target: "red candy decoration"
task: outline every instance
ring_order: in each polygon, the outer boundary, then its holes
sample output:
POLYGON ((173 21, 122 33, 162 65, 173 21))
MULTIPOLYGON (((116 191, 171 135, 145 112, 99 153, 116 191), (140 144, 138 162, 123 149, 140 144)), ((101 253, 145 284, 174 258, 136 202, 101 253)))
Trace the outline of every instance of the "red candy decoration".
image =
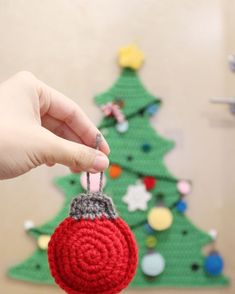
POLYGON ((136 270, 138 259, 137 245, 133 234, 128 226, 117 214, 113 205, 111 198, 104 195, 101 191, 92 193, 82 194, 74 199, 71 205, 70 217, 66 218, 57 228, 51 238, 48 250, 48 256, 51 273, 57 284, 69 294, 113 294, 118 293, 128 285, 134 276, 136 270))
POLYGON ((154 188, 156 183, 156 179, 155 178, 150 176, 147 176, 143 178, 143 181, 146 188, 146 190, 152 190, 154 188))

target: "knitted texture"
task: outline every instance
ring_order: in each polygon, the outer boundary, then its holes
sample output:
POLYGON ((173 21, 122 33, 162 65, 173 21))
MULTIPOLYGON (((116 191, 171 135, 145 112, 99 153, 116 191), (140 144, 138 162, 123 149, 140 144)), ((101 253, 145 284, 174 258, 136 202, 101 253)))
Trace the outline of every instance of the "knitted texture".
POLYGON ((104 216, 109 219, 109 218, 113 219, 117 217, 118 216, 113 205, 112 199, 108 197, 103 195, 99 192, 94 192, 96 193, 86 194, 81 194, 80 197, 74 199, 71 204, 70 215, 72 217, 77 220, 79 220, 83 218, 86 219, 95 219, 96 217, 100 218, 100 217, 104 216))
MULTIPOLYGON (((14 279, 21 280, 34 283, 43 284, 54 284, 54 280, 50 273, 47 255, 47 251, 41 249, 38 246, 32 256, 20 263, 16 265, 11 267, 8 271, 8 275, 14 279)), ((65 198, 61 209, 55 216, 55 217, 40 226, 31 228, 28 232, 37 242, 38 238, 42 235, 52 235, 56 227, 67 217, 71 202, 74 198, 78 194, 83 191, 83 189, 80 184, 80 180, 79 175, 75 174, 71 174, 65 177, 56 179, 55 183, 65 194, 65 198)))
POLYGON ((118 293, 129 284, 135 273, 137 262, 137 248, 132 234, 126 223, 119 218, 110 221, 105 218, 92 220, 83 220, 77 221, 73 218, 69 217, 57 228, 50 242, 48 254, 52 274, 58 284, 69 294, 77 294, 81 293, 88 294, 92 293, 97 294, 111 294, 118 293))
MULTIPOLYGON (((119 165, 123 171, 119 178, 111 178, 107 173, 107 184, 104 190, 112 196, 114 202, 120 215, 131 227, 136 237, 139 250, 139 261, 147 254, 146 241, 148 234, 143 227, 147 222, 150 210, 156 205, 156 195, 160 194, 164 196, 164 204, 173 212, 173 225, 166 231, 158 232, 153 230, 150 235, 158 241, 153 249, 160 253, 164 258, 166 266, 162 274, 155 278, 149 279, 143 272, 139 263, 136 275, 130 286, 134 287, 175 286, 184 287, 211 287, 227 285, 229 280, 222 275, 215 277, 208 275, 204 270, 203 265, 205 257, 202 253, 203 246, 212 242, 211 237, 197 228, 188 220, 186 215, 179 212, 175 208, 181 196, 177 188, 177 178, 172 175, 165 166, 164 157, 174 146, 172 142, 163 138, 152 128, 147 110, 147 99, 143 110, 139 103, 139 95, 128 95, 136 91, 135 82, 132 82, 130 76, 135 80, 136 72, 124 69, 118 81, 114 86, 119 85, 122 89, 119 96, 121 100, 125 101, 125 105, 123 111, 128 119, 129 127, 127 131, 123 133, 118 132, 115 127, 116 122, 109 117, 105 117, 101 123, 100 128, 107 140, 112 151, 110 155, 111 164, 119 165), (148 203, 148 209, 145 211, 137 210, 129 213, 127 205, 123 200, 123 196, 126 194, 128 186, 133 185, 137 179, 142 179, 143 183, 146 176, 150 176, 156 179, 156 183, 150 191, 152 195, 152 199, 148 203), (126 80, 126 84, 121 84, 122 79, 126 80), (128 109, 126 109, 126 100, 128 100, 128 109), (129 82, 125 77, 129 75, 129 82)), ((115 102, 115 94, 112 87, 111 89, 101 94, 96 97, 96 102, 101 105, 111 101, 115 102)), ((156 104, 160 102, 156 99, 156 104)))
POLYGON ((33 283, 42 284, 54 284, 54 280, 50 273, 48 264, 47 251, 37 248, 32 255, 23 262, 18 264, 11 268, 8 272, 9 276, 15 279, 33 283))
POLYGON ((116 212, 111 199, 100 192, 89 193, 80 195, 72 201, 70 212, 70 217, 66 218, 57 228, 51 238, 48 250, 48 257, 51 273, 57 284, 69 294, 89 293, 100 294, 114 294, 119 292, 129 284, 135 273, 138 259, 137 246, 133 234, 124 221, 119 218, 116 212))
MULTIPOLYGON (((123 105, 122 111, 126 118, 134 115, 153 103, 160 104, 161 100, 148 93, 139 78, 137 73, 130 69, 124 68, 121 75, 114 84, 109 90, 95 97, 97 104, 102 105, 106 104, 108 102, 113 102, 118 103, 121 101, 123 105), (132 87, 129 87, 131 83, 132 87)), ((102 123, 101 127, 109 125, 115 122, 115 119, 112 117, 107 117, 102 123)))
MULTIPOLYGON (((164 161, 164 156, 173 148, 174 144, 160 135, 151 127, 148 110, 150 105, 159 106, 161 101, 150 94, 143 86, 136 71, 129 69, 123 69, 120 76, 111 88, 96 97, 96 102, 100 106, 110 102, 121 105, 121 110, 129 124, 127 131, 120 134, 115 128, 116 122, 115 117, 105 117, 100 124, 100 128, 111 147, 110 159, 111 163, 110 169, 106 171, 106 185, 104 190, 107 195, 111 196, 119 215, 131 228, 136 238, 139 251, 139 264, 135 276, 130 285, 134 287, 215 287, 227 285, 229 280, 222 274, 215 277, 208 275, 204 269, 204 262, 203 247, 210 244, 212 240, 210 236, 192 224, 187 215, 179 212, 176 208, 181 196, 177 188, 178 179, 169 172, 164 161), (146 184, 146 176, 156 179, 155 184, 151 184, 150 192, 153 196, 148 202, 148 207, 146 211, 138 210, 130 212, 127 205, 123 200, 130 185, 134 185, 139 180, 146 184), (170 209, 173 216, 173 224, 168 230, 159 232, 154 230, 146 231, 146 226, 150 210, 156 206, 156 197, 159 193, 163 195, 164 205, 170 209), (146 239, 149 235, 156 240, 153 250, 159 252, 165 260, 165 270, 158 276, 151 279, 144 274, 141 268, 141 260, 147 254, 146 239)), ((78 194, 83 192, 80 182, 80 175, 71 174, 56 180, 56 184, 65 193, 65 199, 62 208, 53 219, 40 226, 30 229, 29 233, 37 240, 42 234, 51 235, 58 224, 67 216, 71 200, 78 194)), ((52 283, 46 259, 46 252, 38 248, 32 257, 11 269, 9 274, 18 279, 42 283, 52 283)), ((103 228, 102 221, 109 222, 110 227, 115 224, 115 229, 119 228, 119 218, 111 220, 95 218, 95 221, 86 220, 88 226, 93 225, 89 228, 92 233, 91 241, 94 237, 93 231, 94 222, 99 223, 99 227, 103 228)), ((69 226, 73 229, 78 226, 79 230, 85 220, 78 221, 68 218, 65 223, 65 230, 69 226)), ((53 272, 62 286, 64 282, 60 273, 53 272)), ((74 276, 70 274, 69 278, 72 285, 74 276)), ((105 286, 99 281, 91 280, 95 283, 101 283, 101 287, 105 286)), ((72 244, 68 250, 75 250, 72 244)), ((90 255, 83 260, 89 261, 90 255)), ((73 267, 76 274, 78 269, 73 267)), ((115 291, 121 291, 116 288, 114 284, 115 291)), ((81 272, 80 279, 84 277, 81 272)), ((99 254, 95 257, 99 260, 99 254)), ((86 287, 86 283, 80 284, 86 287)), ((79 292, 67 292, 71 293, 81 293, 79 292)), ((56 258, 57 262, 61 260, 56 258)), ((123 282, 119 280, 120 285, 123 282)))
POLYGON ((173 148, 174 144, 169 140, 163 138, 156 134, 155 130, 150 125, 148 115, 136 116, 132 118, 129 118, 129 125, 128 132, 122 134, 118 133, 114 127, 106 127, 107 132, 106 137, 112 151, 110 154, 110 161, 138 174, 154 176, 159 179, 167 179, 170 181, 176 182, 176 180, 166 168, 163 159, 164 155, 173 148), (147 145, 149 149, 146 149, 147 145))

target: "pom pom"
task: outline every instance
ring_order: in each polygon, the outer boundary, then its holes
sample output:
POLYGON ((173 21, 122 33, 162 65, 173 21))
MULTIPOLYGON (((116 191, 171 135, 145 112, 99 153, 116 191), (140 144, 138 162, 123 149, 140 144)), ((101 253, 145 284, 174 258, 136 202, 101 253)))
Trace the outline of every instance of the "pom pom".
POLYGON ((163 257, 160 253, 156 252, 154 252, 152 253, 146 254, 143 258, 141 262, 141 267, 144 274, 151 277, 155 277, 162 273, 164 271, 165 267, 165 261, 163 257))
POLYGON ((114 179, 119 178, 122 172, 122 168, 118 165, 116 164, 111 164, 109 168, 109 176, 114 179))
POLYGON ((116 124, 116 130, 120 133, 124 133, 128 131, 129 125, 128 121, 124 120, 126 121, 121 122, 116 124))
POLYGON ((224 266, 224 263, 222 258, 217 252, 213 252, 208 256, 206 258, 204 264, 204 268, 207 273, 212 276, 217 276, 221 274, 224 266))
POLYGON ((48 249, 48 245, 51 237, 50 235, 43 235, 39 236, 39 237, 37 241, 38 247, 42 250, 46 250, 48 249))
POLYGON ((216 231, 218 230, 212 229, 211 230, 210 229, 208 233, 214 241, 217 239, 218 232, 216 231))
POLYGON ((166 207, 155 207, 151 209, 148 215, 148 222, 151 227, 155 230, 158 231, 162 231, 167 229, 171 227, 173 220, 173 216, 170 210, 166 207))
POLYGON ((177 184, 177 189, 181 194, 186 195, 190 193, 192 189, 190 181, 184 180, 180 180, 177 184))
POLYGON ((27 231, 35 227, 34 222, 31 220, 26 220, 24 223, 24 227, 26 231, 27 231))
POLYGON ((145 223, 144 226, 144 230, 146 234, 150 235, 154 234, 155 231, 154 231, 148 223, 145 223))
POLYGON ((187 209, 187 203, 185 201, 181 200, 177 202, 176 207, 177 211, 181 213, 184 213, 187 209))
POLYGON ((156 179, 155 178, 150 176, 147 176, 143 178, 143 182, 146 188, 146 190, 151 190, 155 187, 156 181, 156 179))

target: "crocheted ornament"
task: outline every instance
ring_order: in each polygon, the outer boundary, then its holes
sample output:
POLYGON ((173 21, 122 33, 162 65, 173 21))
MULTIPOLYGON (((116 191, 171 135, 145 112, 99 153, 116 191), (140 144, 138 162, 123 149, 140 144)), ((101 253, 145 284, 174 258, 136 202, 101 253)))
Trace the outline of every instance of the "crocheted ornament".
POLYGON ((101 109, 106 117, 114 117, 117 123, 116 126, 116 130, 120 133, 124 133, 128 130, 129 124, 127 120, 126 121, 125 116, 121 110, 119 105, 118 104, 109 102, 110 103, 105 104, 101 106, 101 109))
POLYGON ((115 117, 116 121, 119 123, 123 122, 125 120, 125 116, 124 115, 120 109, 120 106, 118 104, 109 102, 109 103, 106 104, 101 106, 101 110, 102 110, 105 116, 111 116, 115 117))
POLYGON ((156 183, 156 179, 155 178, 150 176, 147 176, 143 178, 143 182, 146 188, 146 190, 151 190, 155 187, 156 183))
POLYGON ((222 257, 220 256, 218 252, 211 252, 206 258, 204 262, 204 268, 207 273, 212 276, 217 276, 221 274, 223 270, 224 264, 222 257))
POLYGON ((117 214, 110 198, 99 192, 83 194, 74 199, 71 205, 70 217, 66 218, 57 228, 50 241, 48 252, 49 262, 51 273, 57 284, 69 294, 80 294, 89 293, 105 294, 118 293, 129 284, 135 273, 137 265, 137 248, 134 237, 128 226, 117 214))
POLYGON ((135 45, 130 45, 119 49, 119 65, 122 67, 127 68, 131 68, 135 70, 136 70, 140 68, 144 61, 144 55, 142 51, 135 45))
POLYGON ((139 210, 143 210, 143 211, 147 210, 147 205, 148 201, 152 198, 152 194, 147 191, 143 183, 139 181, 136 181, 138 182, 134 185, 131 185, 128 187, 126 195, 123 198, 123 202, 127 204, 128 206, 128 211, 133 212, 131 211, 139 210))
POLYGON ((134 276, 136 270, 138 259, 138 254, 136 242, 133 234, 127 224, 118 216, 111 198, 103 194, 102 189, 102 179, 103 173, 100 174, 100 183, 98 192, 90 192, 90 175, 88 172, 87 177, 87 193, 81 194, 71 202, 70 216, 63 221, 56 229, 50 240, 48 251, 48 257, 51 274, 54 278, 56 283, 69 294, 113 294, 118 293, 128 285, 134 276))

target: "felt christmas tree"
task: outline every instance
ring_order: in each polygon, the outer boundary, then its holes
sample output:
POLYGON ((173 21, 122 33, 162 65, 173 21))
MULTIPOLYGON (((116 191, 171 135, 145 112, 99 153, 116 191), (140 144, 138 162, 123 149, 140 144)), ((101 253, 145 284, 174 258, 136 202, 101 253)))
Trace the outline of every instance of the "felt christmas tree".
MULTIPOLYGON (((111 148, 110 161, 110 167, 105 173, 104 184, 104 191, 107 195, 111 196, 119 214, 132 230, 136 238, 139 251, 139 263, 136 274, 131 284, 132 287, 155 287, 159 286, 180 287, 214 287, 228 285, 228 280, 223 274, 223 259, 215 249, 215 237, 199 229, 188 219, 186 198, 190 193, 192 185, 190 181, 178 179, 170 173, 164 162, 164 156, 174 147, 174 143, 157 134, 150 121, 151 116, 156 114, 161 104, 161 100, 150 94, 145 88, 139 79, 137 71, 141 66, 144 60, 144 55, 137 47, 132 45, 122 48, 119 52, 119 64, 122 68, 120 76, 111 88, 94 98, 105 116, 100 125, 100 130, 106 138, 111 148), (203 248, 207 245, 210 249, 209 253, 203 255, 203 248)), ((85 174, 71 174, 56 180, 57 186, 64 192, 65 196, 63 207, 52 220, 38 227, 32 227, 27 230, 36 241, 37 247, 32 256, 9 270, 10 277, 38 283, 54 283, 49 271, 47 256, 48 242, 56 227, 67 216, 72 199, 86 189, 85 174)), ((97 175, 93 175, 91 190, 96 191, 98 187, 97 175)))

